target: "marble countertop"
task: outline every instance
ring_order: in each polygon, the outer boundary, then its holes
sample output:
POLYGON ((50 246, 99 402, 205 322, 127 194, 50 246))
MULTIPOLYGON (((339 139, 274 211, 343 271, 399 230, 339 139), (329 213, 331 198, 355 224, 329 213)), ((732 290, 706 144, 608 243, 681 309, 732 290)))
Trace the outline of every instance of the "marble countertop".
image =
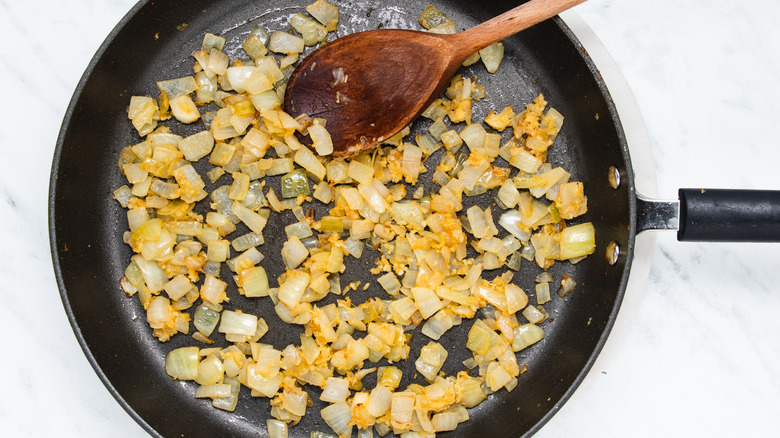
MULTIPOLYGON (((639 235, 636 273, 614 331, 601 357, 582 386, 537 436, 543 437, 768 436, 776 433, 780 399, 780 290, 776 276, 780 270, 780 244, 679 243, 672 232, 639 235)), ((0 363, 0 375, 4 377, 0 402, 0 435, 11 437, 142 437, 146 434, 119 406, 100 382, 78 345, 63 310, 52 270, 47 227, 47 200, 51 159, 64 111, 85 67, 107 34, 135 2, 131 0, 0 0, 0 24, 7 38, 0 51, 0 78, 5 98, 0 110, 0 298, 0 325, 4 358, 0 363)), ((632 120, 627 126, 636 154, 639 191, 665 199, 675 199, 679 187, 759 188, 779 190, 780 86, 780 3, 775 1, 679 0, 636 1, 590 0, 567 15, 604 71, 611 88, 623 89, 617 104, 632 120)))

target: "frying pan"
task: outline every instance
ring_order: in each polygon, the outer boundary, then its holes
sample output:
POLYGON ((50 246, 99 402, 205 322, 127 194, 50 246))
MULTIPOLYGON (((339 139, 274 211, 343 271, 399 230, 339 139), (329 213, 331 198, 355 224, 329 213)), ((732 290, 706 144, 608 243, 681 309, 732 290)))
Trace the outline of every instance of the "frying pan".
MULTIPOLYGON (((252 399, 244 389, 234 414, 213 409, 208 402, 193 399, 194 385, 171 380, 162 369, 166 352, 192 342, 180 334, 164 345, 151 336, 138 300, 126 298, 117 285, 131 254, 120 238, 127 225, 123 210, 110 196, 123 183, 115 164, 119 149, 139 141, 126 118, 125 108, 131 95, 156 95, 154 81, 191 74, 191 54, 206 31, 228 37, 228 47, 236 48, 256 23, 268 29, 282 29, 289 14, 301 11, 306 2, 176 1, 139 3, 119 24, 96 54, 78 86, 65 117, 53 161, 50 196, 50 234, 55 270, 65 308, 82 348, 105 385, 134 419, 152 435, 264 436, 269 407, 266 399, 252 399)), ((565 299, 555 299, 546 307, 554 319, 545 325, 546 339, 519 354, 519 363, 529 366, 512 393, 501 391, 470 411, 471 419, 449 436, 521 436, 535 433, 565 402, 583 379, 602 347, 617 315, 630 269, 636 233, 648 228, 677 228, 678 204, 648 201, 636 194, 630 158, 618 116, 597 69, 563 22, 555 18, 504 41, 508 52, 499 73, 488 76, 476 66, 465 70, 466 75, 479 74, 493 106, 522 105, 541 92, 566 118, 564 128, 550 154, 550 162, 570 169, 572 179, 585 182, 590 211, 583 220, 594 222, 597 233, 597 253, 577 265, 558 263, 551 271, 556 279, 566 272, 578 281, 577 290, 565 299), (610 243, 615 241, 618 251, 606 254, 610 243)), ((681 192, 679 237, 683 239, 778 239, 778 198, 774 192, 729 192, 690 190, 681 192), (700 227, 712 213, 749 212, 736 220, 730 215, 700 227), (757 198, 750 208, 744 206, 743 196, 757 198), (746 219, 764 223, 762 228, 742 223, 746 219)), ((342 11, 340 34, 384 26, 416 28, 416 18, 427 3, 366 1, 337 3, 342 11)), ((516 5, 511 2, 491 2, 488 6, 456 0, 437 2, 437 6, 463 27, 470 27, 516 5)), ((273 329, 279 321, 267 301, 244 302, 233 290, 231 303, 264 317, 273 328, 262 340, 280 347, 297 340, 297 331, 273 329)), ((443 370, 452 374, 469 353, 463 346, 470 321, 447 332, 441 341, 451 354, 443 370)), ((272 255, 279 252, 283 224, 293 221, 283 214, 266 228, 265 265, 272 279, 282 272, 272 255)), ((290 431, 292 436, 308 436, 309 430, 330 431, 318 415, 318 392, 307 388, 315 403, 301 423, 290 431)), ((343 281, 370 280, 366 272, 371 263, 351 260, 343 281)), ((527 291, 539 269, 526 263, 514 281, 527 291)), ((355 303, 377 293, 375 281, 371 290, 353 295, 355 303)), ((176 132, 185 136, 200 129, 196 126, 176 126, 176 132)), ((428 341, 418 332, 413 341, 412 352, 428 341)), ((414 380, 411 362, 405 367, 406 384, 414 380)), ((489 206, 490 195, 466 201, 489 206)), ((474 119, 481 119, 491 108, 479 106, 474 119)), ((369 376, 363 381, 368 388, 374 386, 369 376)))

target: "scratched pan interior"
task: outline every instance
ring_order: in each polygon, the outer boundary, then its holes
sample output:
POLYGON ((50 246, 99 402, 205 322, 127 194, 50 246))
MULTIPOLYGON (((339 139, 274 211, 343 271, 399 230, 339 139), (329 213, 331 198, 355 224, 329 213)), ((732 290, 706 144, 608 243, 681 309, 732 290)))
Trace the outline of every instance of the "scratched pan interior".
MULTIPOLYGON (((158 95, 154 81, 192 74, 193 59, 188 55, 198 47, 205 31, 227 37, 226 51, 232 56, 241 55, 240 44, 256 23, 270 31, 287 29, 286 20, 309 2, 171 0, 139 3, 115 28, 89 65, 73 97, 63 123, 53 163, 50 194, 50 234, 55 269, 65 308, 80 344, 102 381, 122 406, 148 433, 158 436, 267 436, 265 423, 269 415, 269 400, 252 398, 244 387, 234 413, 213 409, 208 401, 193 398, 195 383, 173 381, 164 373, 164 357, 171 349, 196 343, 181 333, 165 344, 156 341, 145 321, 145 313, 137 299, 125 297, 117 284, 132 254, 121 238, 127 224, 124 210, 112 198, 112 191, 124 183, 116 168, 118 150, 140 141, 127 119, 126 110, 131 95, 158 95)), ((517 355, 519 364, 528 366, 514 392, 499 391, 470 412, 471 420, 444 436, 519 436, 533 434, 562 406, 586 374, 608 335, 624 292, 634 240, 635 193, 627 148, 615 109, 595 66, 563 22, 557 19, 539 25, 505 41, 506 55, 498 74, 488 75, 480 64, 461 70, 469 76, 476 74, 489 93, 487 100, 475 105, 474 120, 482 120, 487 112, 511 104, 518 110, 540 92, 566 117, 563 129, 550 153, 549 162, 570 169, 573 180, 584 181, 590 210, 581 221, 593 221, 597 232, 597 253, 579 264, 557 263, 551 270, 556 279, 568 272, 579 284, 567 299, 554 298, 546 307, 552 316, 545 324, 546 339, 517 355), (617 264, 609 266, 604 255, 608 242, 617 241, 623 250, 617 264), (608 186, 607 173, 612 164, 620 170, 624 181, 616 191, 608 186)), ((416 20, 428 1, 336 1, 341 10, 340 34, 377 28, 420 28, 416 20)), ((239 307, 264 317, 272 329, 262 340, 279 348, 298 341, 300 330, 281 324, 267 297, 250 301, 238 296, 230 280, 228 308, 239 307)), ((518 3, 441 0, 434 3, 461 27, 470 27, 512 7, 518 3)), ((283 225, 295 221, 289 211, 270 221, 265 231, 266 244, 260 247, 273 286, 282 270, 279 253, 284 237, 283 225)), ((356 280, 371 283, 370 290, 351 293, 355 303, 383 293, 369 272, 375 254, 368 250, 360 262, 349 257, 342 284, 356 280)), ((466 321, 441 337, 449 356, 443 370, 452 375, 469 355, 464 343, 472 321, 466 321)), ((299 425, 291 429, 291 436, 308 438, 310 430, 330 431, 319 416, 319 390, 306 386, 314 403, 299 425)), ((416 381, 413 360, 427 339, 415 329, 410 362, 400 365, 405 371, 403 385, 416 381)), ((533 279, 541 270, 527 261, 513 281, 533 293, 533 279)), ((166 121, 175 133, 186 136, 203 129, 199 122, 189 127, 166 121)), ((492 204, 493 191, 464 201, 465 208, 475 203, 484 207, 492 204)), ((376 380, 371 375, 364 380, 365 388, 372 388, 376 380)), ((412 129, 425 130, 429 123, 417 122, 412 129)), ((225 176, 216 185, 230 184, 225 176)), ((205 213, 206 201, 197 210, 205 213)), ((197 167, 203 172, 205 159, 197 167)))

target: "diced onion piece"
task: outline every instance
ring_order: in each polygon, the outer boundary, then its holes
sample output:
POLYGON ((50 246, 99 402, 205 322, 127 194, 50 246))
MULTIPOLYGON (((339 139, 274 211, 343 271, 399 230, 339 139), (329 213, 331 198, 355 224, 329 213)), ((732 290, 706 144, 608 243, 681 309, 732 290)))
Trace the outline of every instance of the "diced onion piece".
POLYGON ((592 254, 595 250, 595 230, 592 223, 589 222, 581 224, 567 227, 560 233, 560 259, 565 260, 584 256, 592 254))
POLYGON ((467 344, 466 346, 475 353, 480 355, 485 356, 490 348, 492 339, 496 335, 494 331, 489 328, 482 320, 476 320, 472 326, 468 334, 467 344))
POLYGON ((203 385, 198 388, 195 393, 195 398, 219 398, 226 397, 230 396, 232 390, 231 385, 227 384, 210 384, 208 385, 203 385))
POLYGON ((424 319, 427 319, 442 308, 443 304, 433 290, 425 287, 412 287, 411 292, 416 305, 424 319))
POLYGON ((168 281, 168 278, 163 269, 159 267, 156 262, 147 260, 140 255, 136 255, 132 257, 132 259, 140 269, 147 287, 153 293, 158 292, 163 290, 164 286, 168 281))
POLYGON ((339 402, 326 407, 320 411, 320 413, 323 419, 333 431, 340 436, 344 436, 348 437, 352 435, 352 426, 348 424, 352 418, 350 406, 344 402, 339 402))
POLYGON ((295 162, 320 179, 324 178, 326 173, 325 168, 316 156, 307 148, 301 148, 296 153, 294 157, 295 162))
POLYGON ((198 89, 198 84, 193 76, 188 76, 180 78, 158 81, 156 84, 161 92, 165 93, 168 99, 172 100, 184 95, 188 95, 198 89))
POLYGON ((206 275, 200 290, 200 295, 202 300, 214 304, 219 304, 227 298, 225 290, 226 292, 227 283, 211 275, 206 275))
POLYGON ((544 336, 544 332, 542 328, 534 324, 529 323, 520 326, 514 329, 514 338, 512 346, 513 351, 517 352, 541 340, 544 336))
POLYGON ((280 301, 289 307, 294 307, 298 305, 310 281, 310 275, 305 272, 297 270, 287 271, 287 277, 285 282, 280 284, 278 295, 280 301))
POLYGON ((258 111, 275 109, 281 106, 282 101, 278 94, 275 90, 270 90, 257 94, 253 94, 249 96, 250 100, 255 107, 258 111))
MULTIPOLYGON (((224 367, 221 360, 214 353, 199 362, 198 367, 198 375, 195 381, 201 385, 215 385, 221 381, 224 376, 224 367)), ((229 395, 230 390, 228 386, 227 390, 227 394, 216 395, 216 396, 223 397, 229 395)), ((207 395, 206 397, 211 397, 207 395)))
POLYGON ((450 431, 455 430, 455 429, 459 423, 459 415, 456 413, 446 412, 438 413, 433 415, 431 422, 435 431, 437 432, 450 431))
POLYGON ((278 366, 275 371, 266 369, 266 367, 256 364, 249 364, 246 368, 246 385, 261 395, 267 397, 272 397, 276 394, 284 379, 284 375, 278 372, 278 366))
POLYGON ((405 144, 402 159, 402 173, 407 183, 414 183, 417 181, 420 170, 422 157, 422 149, 410 144, 405 144))
POLYGON ((467 211, 467 217, 471 227, 471 231, 475 238, 480 239, 494 234, 491 227, 485 212, 476 205, 471 207, 467 211))
POLYGON ((474 407, 487 398, 481 387, 481 379, 474 378, 464 373, 458 376, 458 385, 462 390, 461 399, 461 403, 464 407, 469 408, 474 407))
POLYGON ((239 202, 238 201, 234 201, 231 206, 231 212, 237 217, 253 231, 258 234, 261 234, 267 222, 265 218, 259 214, 251 210, 239 202))
POLYGON ((541 311, 535 307, 529 304, 522 312, 522 314, 530 323, 537 324, 541 322, 545 319, 545 315, 541 311))
POLYGON ((428 382, 432 382, 435 378, 443 365, 449 353, 438 342, 429 342, 426 346, 422 347, 419 358, 415 362, 415 366, 418 372, 424 376, 428 382))
POLYGON ((415 392, 407 391, 393 393, 390 412, 390 421, 393 428, 400 431, 411 429, 413 422, 413 415, 416 397, 415 392))
POLYGON ((389 389, 379 383, 370 393, 367 405, 367 409, 370 414, 375 417, 381 417, 390 410, 392 399, 392 393, 389 389))
POLYGON ((564 274, 561 279, 561 286, 557 292, 560 297, 565 298, 573 290, 576 285, 576 283, 573 278, 571 278, 568 274, 564 274))
POLYGON ((197 330, 207 336, 209 336, 216 327, 220 318, 220 312, 211 304, 204 303, 198 307, 195 313, 193 323, 197 330))
POLYGON ((177 300, 194 288, 194 286, 190 280, 185 276, 180 274, 175 277, 167 283, 165 284, 164 288, 169 297, 173 300, 177 300))
POLYGON ((171 351, 167 354, 165 364, 165 370, 168 375, 177 380, 192 380, 196 379, 198 375, 199 351, 199 347, 183 347, 171 351))
POLYGON ((514 148, 511 152, 511 158, 508 163, 524 172, 533 174, 537 171, 542 163, 540 159, 528 151, 522 148, 514 148))
POLYGON ((505 293, 507 305, 507 311, 512 314, 513 314, 524 308, 528 302, 528 298, 524 291, 518 286, 510 283, 505 288, 505 293))
POLYGON ((267 419, 267 426, 268 434, 269 438, 288 438, 288 428, 287 424, 281 421, 273 419, 267 419))
POLYGON ((231 334, 251 336, 254 335, 257 329, 257 324, 258 318, 254 315, 246 313, 241 313, 233 311, 225 310, 222 313, 221 322, 218 331, 222 333, 231 334))
POLYGON ((328 32, 326 28, 320 24, 308 18, 304 15, 299 13, 292 16, 290 20, 291 26, 302 35, 305 46, 312 46, 317 44, 317 43, 325 40, 328 32))
POLYGON ((400 225, 418 225, 423 223, 425 219, 424 213, 420 203, 408 200, 402 200, 404 201, 393 202, 390 206, 390 213, 394 221, 400 225))
POLYGON ((325 27, 328 32, 335 31, 338 23, 339 17, 338 7, 323 0, 318 0, 311 4, 305 7, 306 11, 310 14, 325 27))
POLYGON ((363 253, 364 245, 363 241, 353 239, 349 238, 344 241, 344 245, 349 255, 359 259, 363 253))
POLYGON ((422 329, 422 333, 434 340, 439 340, 442 335, 454 325, 453 318, 444 310, 438 312, 426 321, 422 329))
POLYGON ((512 381, 512 377, 507 370, 500 365, 499 362, 491 362, 488 366, 485 376, 485 382, 493 393, 512 381))
POLYGON ((282 407, 289 412, 294 415, 301 417, 305 415, 306 407, 308 399, 308 393, 296 387, 291 389, 285 388, 282 394, 282 407))
POLYGON ((475 123, 467 126, 462 130, 459 135, 471 150, 482 148, 484 145, 487 133, 484 127, 480 123, 475 123))
POLYGON ((320 400, 330 403, 344 403, 350 394, 349 391, 349 383, 345 378, 329 377, 320 397, 320 400))
POLYGON ((367 203, 375 212, 380 214, 385 212, 387 210, 388 206, 387 202, 384 197, 376 188, 373 184, 369 185, 361 184, 357 187, 360 193, 367 203))
POLYGON ((349 163, 348 170, 348 176, 354 180, 362 184, 370 184, 374 177, 374 170, 372 167, 362 163, 356 160, 354 160, 349 163))
POLYGON ((420 16, 418 20, 421 25, 427 29, 431 29, 444 24, 448 23, 452 23, 452 20, 434 6, 429 4, 424 10, 420 16))
POLYGON ((284 244, 281 254, 284 262, 288 269, 294 269, 307 258, 309 254, 308 250, 297 236, 291 236, 284 244))
POLYGON ((389 295, 397 295, 401 287, 401 284, 398 280, 396 276, 392 272, 388 272, 377 279, 378 283, 382 286, 389 295))
POLYGON ((240 282, 244 295, 248 297, 257 297, 268 296, 269 286, 267 275, 265 269, 261 266, 257 266, 242 270, 239 275, 240 282))
POLYGON ((191 95, 182 95, 170 100, 170 106, 173 116, 179 121, 186 124, 193 123, 201 117, 197 107, 190 96, 191 95))
POLYGON ((557 184, 563 183, 567 181, 570 175, 570 174, 560 167, 557 167, 540 174, 536 176, 542 180, 542 184, 538 186, 529 188, 529 191, 534 197, 539 198, 547 193, 551 188, 557 184))
POLYGON ((268 45, 268 49, 274 52, 283 54, 302 53, 304 49, 304 39, 295 35, 292 35, 283 31, 276 31, 271 34, 268 45))
POLYGON ((486 68, 489 73, 494 73, 496 72, 503 57, 504 52, 504 48, 503 43, 497 42, 479 51, 480 56, 486 68))
POLYGON ((201 132, 194 134, 179 141, 178 147, 183 152, 186 159, 193 162, 197 161, 209 154, 212 150, 214 146, 214 139, 209 131, 201 131, 201 132))
POLYGON ((540 304, 544 304, 550 301, 550 294, 549 283, 545 282, 537 283, 535 287, 537 303, 540 304))
POLYGON ((330 155, 333 151, 333 143, 330 135, 324 126, 318 124, 314 124, 308 127, 308 133, 311 137, 313 146, 318 155, 323 156, 330 155))
POLYGON ((520 198, 520 194, 514 184, 511 180, 506 180, 501 186, 497 194, 498 197, 507 209, 510 209, 515 207, 520 198))

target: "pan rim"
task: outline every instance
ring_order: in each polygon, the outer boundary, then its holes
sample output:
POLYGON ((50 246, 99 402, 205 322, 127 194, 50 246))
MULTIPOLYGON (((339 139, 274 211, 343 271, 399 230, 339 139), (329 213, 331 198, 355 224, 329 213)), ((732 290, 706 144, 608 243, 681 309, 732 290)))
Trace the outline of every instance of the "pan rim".
POLYGON ((621 179, 625 177, 629 203, 629 224, 627 248, 625 252, 621 251, 621 256, 625 253, 625 262, 615 301, 606 324, 593 350, 588 359, 569 387, 555 404, 536 424, 522 436, 528 438, 536 434, 556 415, 575 393, 592 369, 604 347, 616 322, 626 291, 634 258, 636 239, 637 192, 635 184, 635 177, 626 137, 615 103, 599 70, 583 45, 569 26, 559 15, 552 19, 564 34, 578 49, 581 57, 587 66, 591 74, 596 80, 599 89, 608 105, 611 120, 615 127, 620 146, 624 156, 626 170, 625 175, 621 175, 621 179))
MULTIPOLYGON (((58 173, 65 137, 75 110, 86 84, 92 75, 96 66, 122 30, 145 7, 154 0, 141 0, 132 7, 113 28, 98 48, 85 69, 76 87, 64 114, 53 155, 49 185, 48 202, 48 224, 50 249, 55 276, 61 300, 70 324, 79 345, 95 373, 112 396, 139 426, 152 437, 163 437, 158 431, 143 419, 140 415, 120 393, 108 378, 90 349, 81 331, 70 303, 60 261, 60 250, 57 246, 57 230, 55 214, 55 204, 57 192, 58 173)), ((626 140, 626 136, 615 105, 602 75, 585 48, 572 30, 561 17, 557 16, 551 19, 577 50, 594 79, 609 109, 611 120, 616 130, 626 169, 624 180, 628 191, 629 211, 629 226, 627 248, 621 255, 625 254, 625 260, 617 294, 607 322, 587 361, 567 389, 542 418, 522 436, 530 437, 543 428, 573 395, 591 370, 611 333, 624 298, 634 256, 634 249, 636 238, 637 193, 635 185, 635 177, 626 140)))

